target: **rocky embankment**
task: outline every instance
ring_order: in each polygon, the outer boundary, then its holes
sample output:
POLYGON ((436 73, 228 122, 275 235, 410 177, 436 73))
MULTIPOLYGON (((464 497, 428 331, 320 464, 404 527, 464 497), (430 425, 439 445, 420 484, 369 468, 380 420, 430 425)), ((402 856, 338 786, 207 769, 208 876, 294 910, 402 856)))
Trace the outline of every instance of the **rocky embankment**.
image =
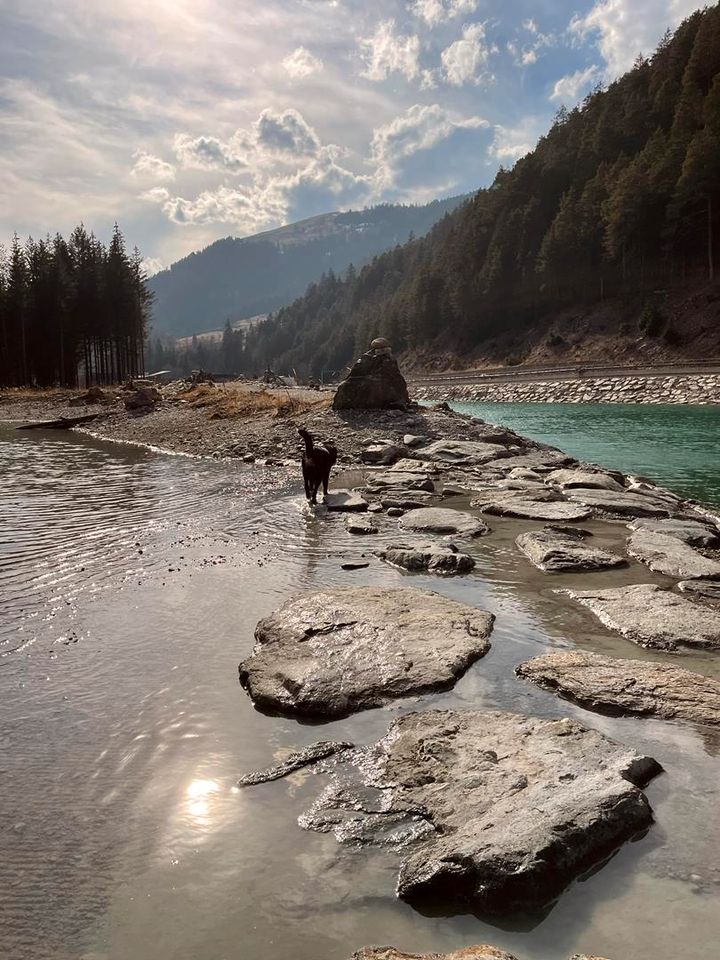
POLYGON ((720 374, 701 374, 696 375, 584 377, 572 380, 539 380, 531 382, 513 382, 509 376, 507 381, 486 383, 454 383, 450 381, 433 384, 416 383, 412 392, 415 399, 421 401, 492 402, 515 402, 687 404, 701 405, 720 404, 720 374))

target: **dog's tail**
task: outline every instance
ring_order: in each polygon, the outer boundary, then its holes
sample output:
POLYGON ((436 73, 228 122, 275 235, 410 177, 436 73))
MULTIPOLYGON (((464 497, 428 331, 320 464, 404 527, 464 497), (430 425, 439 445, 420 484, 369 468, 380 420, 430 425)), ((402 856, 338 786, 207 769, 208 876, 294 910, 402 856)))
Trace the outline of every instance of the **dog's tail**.
POLYGON ((333 443, 327 441, 324 445, 327 451, 330 456, 330 466, 332 466, 336 463, 337 459, 338 453, 337 449, 333 443))

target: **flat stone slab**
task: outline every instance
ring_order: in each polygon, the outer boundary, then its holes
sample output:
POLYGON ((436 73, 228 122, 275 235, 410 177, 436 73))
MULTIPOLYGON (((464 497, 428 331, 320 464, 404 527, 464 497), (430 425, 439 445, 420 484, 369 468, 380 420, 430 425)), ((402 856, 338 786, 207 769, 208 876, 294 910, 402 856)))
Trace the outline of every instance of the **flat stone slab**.
POLYGON ((591 516, 593 512, 591 508, 569 503, 561 500, 545 502, 517 497, 499 495, 492 499, 482 496, 470 502, 470 506, 479 508, 482 512, 492 515, 536 520, 569 522, 585 520, 591 516))
POLYGON ((683 592, 691 594, 699 598, 714 601, 720 601, 720 578, 711 577, 705 578, 700 577, 690 580, 678 582, 678 588, 683 592))
POLYGON ((560 469, 549 473, 546 478, 546 482, 554 485, 562 489, 582 488, 591 489, 602 489, 614 491, 621 491, 625 488, 608 473, 582 470, 578 469, 560 469))
POLYGON ((358 492, 346 490, 339 490, 328 494, 324 501, 328 510, 342 512, 363 512, 367 510, 368 506, 368 501, 358 492))
POLYGON ((430 507, 410 511, 403 516, 400 525, 403 529, 417 532, 447 534, 454 534, 466 537, 478 537, 486 534, 491 530, 484 521, 466 512, 443 507, 430 507))
POLYGON ((304 828, 333 833, 339 841, 406 845, 412 843, 399 869, 398 896, 413 902, 431 902, 434 906, 463 903, 479 914, 497 915, 543 907, 552 902, 570 882, 653 822, 650 807, 640 787, 661 771, 659 764, 570 719, 549 720, 501 712, 433 710, 401 716, 377 743, 345 752, 314 769, 331 774, 329 785, 299 821, 304 828))
POLYGON ((358 515, 349 514, 345 519, 345 526, 348 532, 357 535, 370 535, 378 533, 378 528, 372 521, 369 516, 364 514, 358 515))
POLYGON ((581 571, 599 570, 626 565, 625 558, 613 553, 585 543, 582 532, 576 533, 547 527, 543 530, 524 533, 516 537, 516 545, 535 566, 546 572, 581 571))
POLYGON ((421 452, 423 459, 428 461, 455 464, 471 465, 482 464, 501 458, 510 457, 512 452, 507 446, 496 443, 468 440, 436 440, 424 447, 421 452))
POLYGON ((720 545, 720 532, 710 524, 699 520, 681 519, 674 518, 656 519, 645 518, 632 521, 628 526, 633 531, 646 531, 671 536, 691 546, 702 547, 714 547, 720 545))
POLYGON ((352 954, 351 960, 517 960, 517 958, 503 950, 487 945, 475 945, 447 953, 440 954, 436 953, 412 954, 402 952, 393 947, 366 947, 352 954))
POLYGON ((255 635, 257 642, 252 655, 239 665, 240 682, 258 708, 294 715, 337 717, 385 703, 392 699, 450 688, 472 663, 487 654, 494 616, 486 612, 432 593, 408 588, 358 587, 321 591, 294 598, 257 624, 255 635))
POLYGON ((677 594, 650 584, 641 584, 608 589, 588 590, 566 590, 560 591, 590 609, 603 624, 640 646, 657 649, 673 651, 683 646, 707 649, 720 649, 720 612, 681 597, 677 594))
POLYGON ((567 492, 569 499, 576 502, 614 516, 628 516, 639 517, 668 516, 677 510, 678 504, 676 500, 665 499, 650 493, 642 493, 634 491, 616 491, 580 488, 573 488, 567 492))
POLYGON ((249 786, 272 781, 284 777, 297 770, 326 758, 343 750, 353 748, 352 744, 341 741, 321 741, 290 754, 285 761, 275 766, 247 774, 240 778, 238 782, 238 786, 249 786))
POLYGON ((720 562, 705 557, 691 546, 672 535, 642 528, 634 531, 628 541, 627 549, 629 554, 644 563, 653 571, 677 578, 690 578, 704 576, 720 576, 720 562))
POLYGON ((476 564, 474 559, 468 555, 461 552, 453 545, 413 544, 392 544, 381 551, 377 554, 381 559, 390 564, 413 572, 426 571, 439 574, 452 574, 468 572, 474 568, 476 564))
POLYGON ((569 651, 540 656, 520 664, 515 671, 517 675, 553 691, 585 708, 606 714, 650 716, 671 720, 684 720, 706 725, 720 726, 720 682, 674 666, 645 660, 622 660, 587 652, 569 651))

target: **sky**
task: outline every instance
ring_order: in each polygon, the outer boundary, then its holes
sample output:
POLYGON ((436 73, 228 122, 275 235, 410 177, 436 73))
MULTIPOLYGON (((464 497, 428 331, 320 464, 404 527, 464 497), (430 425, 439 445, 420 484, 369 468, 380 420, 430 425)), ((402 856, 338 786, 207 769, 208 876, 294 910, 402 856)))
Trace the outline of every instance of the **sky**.
POLYGON ((650 54, 663 33, 702 5, 689 0, 265 0, 0 0, 0 239, 69 232, 80 220, 105 240, 117 220, 130 246, 138 245, 150 274, 223 236, 245 236, 315 214, 385 202, 420 202, 467 192, 490 184, 500 164, 507 168, 534 146, 561 105, 572 107, 596 84, 609 82, 630 67, 639 53, 650 54))

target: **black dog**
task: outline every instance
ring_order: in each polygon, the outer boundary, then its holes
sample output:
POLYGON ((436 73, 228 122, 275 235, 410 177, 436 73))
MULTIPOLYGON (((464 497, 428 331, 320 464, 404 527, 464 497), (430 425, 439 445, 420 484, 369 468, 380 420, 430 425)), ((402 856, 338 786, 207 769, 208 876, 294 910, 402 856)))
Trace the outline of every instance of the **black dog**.
POLYGON ((304 427, 298 431, 305 443, 305 450, 302 457, 302 469, 306 495, 311 504, 317 504, 317 492, 322 483, 324 496, 327 497, 330 471, 337 459, 337 450, 332 443, 314 446, 313 437, 304 427))

